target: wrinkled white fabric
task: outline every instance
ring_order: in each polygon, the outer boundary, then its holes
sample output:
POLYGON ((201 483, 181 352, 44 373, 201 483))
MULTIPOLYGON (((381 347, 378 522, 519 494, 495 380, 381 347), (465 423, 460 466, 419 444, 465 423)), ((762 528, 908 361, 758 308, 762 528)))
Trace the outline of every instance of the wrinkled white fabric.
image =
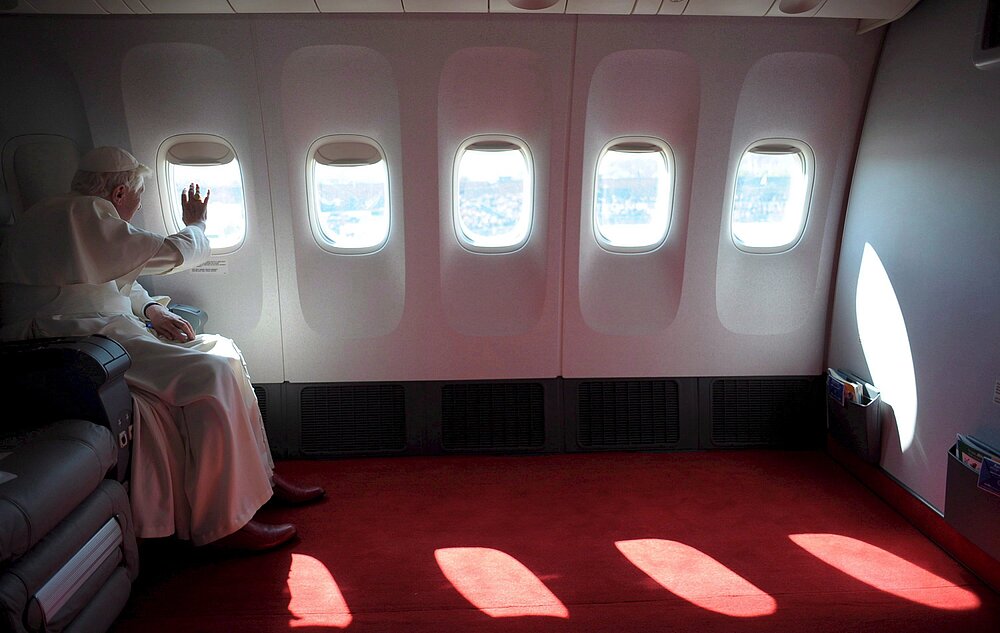
POLYGON ((41 203, 21 217, 0 248, 0 340, 102 334, 122 344, 133 362, 125 377, 133 395, 135 432, 130 493, 137 535, 146 538, 175 535, 201 546, 241 528, 270 497, 273 464, 254 392, 240 351, 231 340, 215 335, 198 335, 194 341, 182 343, 160 340, 134 312, 150 300, 165 304, 169 297, 150 297, 134 279, 141 273, 174 272, 195 266, 211 255, 208 241, 200 227, 188 227, 180 234, 166 238, 133 228, 118 217, 112 205, 98 198, 71 196, 41 203), (29 253, 26 259, 36 268, 25 268, 16 258, 29 253), (60 203, 70 219, 60 218, 57 210, 60 203))
POLYGON ((98 197, 69 194, 40 202, 18 217, 13 229, 0 248, 0 282, 39 285, 95 284, 122 279, 133 281, 140 273, 145 263, 154 256, 163 244, 164 237, 137 228, 121 219, 110 202, 98 197))

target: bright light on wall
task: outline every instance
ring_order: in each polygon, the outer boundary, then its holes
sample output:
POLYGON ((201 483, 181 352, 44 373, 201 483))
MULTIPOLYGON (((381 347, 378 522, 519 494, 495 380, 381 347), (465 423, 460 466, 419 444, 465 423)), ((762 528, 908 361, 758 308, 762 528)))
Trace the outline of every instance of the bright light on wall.
POLYGON ((892 406, 896 420, 901 452, 908 450, 914 438, 917 412, 917 399, 915 373, 911 349, 902 312, 895 292, 883 264, 872 246, 866 242, 861 263, 857 286, 856 305, 858 329, 863 351, 873 382, 881 391, 883 400, 892 406))

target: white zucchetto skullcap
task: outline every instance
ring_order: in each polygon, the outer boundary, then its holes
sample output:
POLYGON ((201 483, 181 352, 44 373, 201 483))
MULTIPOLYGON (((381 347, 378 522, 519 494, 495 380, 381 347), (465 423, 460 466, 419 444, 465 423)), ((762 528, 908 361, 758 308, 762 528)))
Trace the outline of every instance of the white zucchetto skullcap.
POLYGON ((77 169, 84 171, 108 173, 131 171, 143 167, 130 153, 120 148, 107 146, 96 148, 88 152, 81 159, 77 169))

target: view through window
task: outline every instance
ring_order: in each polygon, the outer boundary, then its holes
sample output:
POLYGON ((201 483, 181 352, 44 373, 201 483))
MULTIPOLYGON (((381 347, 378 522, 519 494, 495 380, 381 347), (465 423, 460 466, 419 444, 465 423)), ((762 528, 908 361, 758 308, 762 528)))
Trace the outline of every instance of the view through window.
POLYGON ((460 238, 467 246, 493 250, 514 249, 519 247, 527 240, 532 220, 532 182, 530 162, 525 148, 509 141, 486 141, 471 144, 461 151, 456 175, 457 185, 456 215, 460 238))
POLYGON ((334 247, 349 249, 371 249, 382 245, 388 237, 390 220, 389 209, 389 187, 386 161, 380 158, 375 163, 358 165, 324 164, 313 160, 313 198, 322 236, 334 247))
POLYGON ((738 245, 753 250, 775 251, 791 247, 800 237, 806 218, 809 183, 807 161, 802 149, 792 146, 761 145, 752 147, 742 155, 737 173, 732 210, 732 233, 738 245))
POLYGON ((210 192, 206 233, 213 250, 233 248, 242 243, 246 235, 247 226, 246 209, 239 161, 234 157, 230 162, 220 165, 191 165, 167 163, 171 194, 171 208, 178 226, 183 226, 180 201, 181 193, 186 191, 191 183, 198 183, 203 196, 210 192))
POLYGON ((613 249, 642 250, 656 247, 663 241, 669 228, 672 190, 671 167, 667 149, 657 144, 637 141, 615 143, 600 156, 597 171, 594 205, 595 228, 602 244, 613 249))

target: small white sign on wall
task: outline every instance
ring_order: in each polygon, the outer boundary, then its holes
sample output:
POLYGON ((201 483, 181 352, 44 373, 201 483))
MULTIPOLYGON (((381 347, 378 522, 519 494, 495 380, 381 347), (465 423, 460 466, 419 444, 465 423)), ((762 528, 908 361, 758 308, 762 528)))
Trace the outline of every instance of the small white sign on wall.
POLYGON ((205 274, 226 275, 228 272, 228 260, 224 259, 211 259, 198 266, 191 269, 191 272, 196 273, 205 274))

